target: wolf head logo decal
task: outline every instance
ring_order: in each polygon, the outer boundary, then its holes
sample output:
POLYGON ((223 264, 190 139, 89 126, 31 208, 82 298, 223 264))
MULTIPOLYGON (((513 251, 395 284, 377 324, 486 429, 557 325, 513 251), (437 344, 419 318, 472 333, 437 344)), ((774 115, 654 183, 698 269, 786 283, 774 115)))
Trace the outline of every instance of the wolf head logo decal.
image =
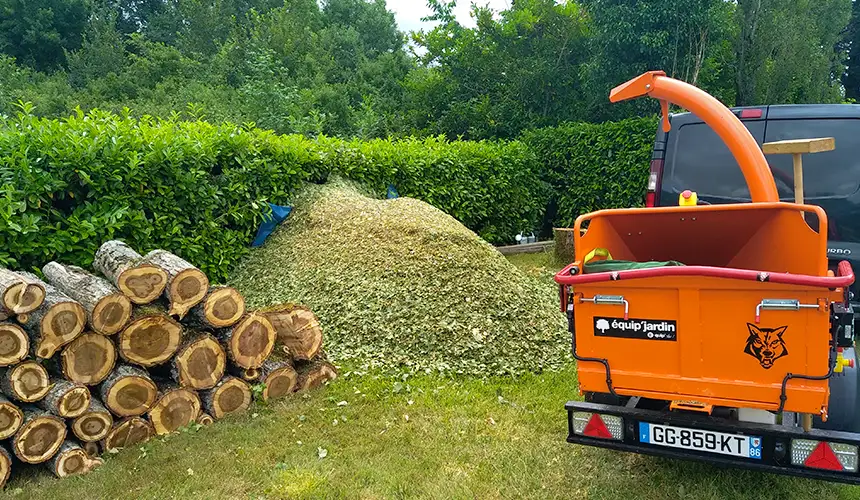
POLYGON ((758 359, 762 367, 766 369, 771 368, 776 360, 789 354, 783 338, 787 326, 775 328, 760 328, 752 324, 747 323, 749 334, 744 352, 758 359))

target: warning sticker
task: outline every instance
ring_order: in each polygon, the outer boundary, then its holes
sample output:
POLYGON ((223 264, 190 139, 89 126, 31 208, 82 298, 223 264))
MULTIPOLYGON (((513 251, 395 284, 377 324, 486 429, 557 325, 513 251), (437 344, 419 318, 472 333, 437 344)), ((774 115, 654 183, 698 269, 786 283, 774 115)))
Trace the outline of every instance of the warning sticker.
POLYGON ((594 332, 595 336, 615 337, 624 338, 650 340, 677 341, 677 325, 675 320, 664 320, 642 319, 630 318, 626 320, 622 318, 594 317, 594 332))

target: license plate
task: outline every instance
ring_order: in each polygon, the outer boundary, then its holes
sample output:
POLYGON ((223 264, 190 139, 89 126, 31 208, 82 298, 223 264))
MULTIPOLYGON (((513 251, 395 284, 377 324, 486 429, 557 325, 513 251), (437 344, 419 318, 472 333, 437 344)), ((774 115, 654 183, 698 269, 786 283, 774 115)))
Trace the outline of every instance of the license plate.
POLYGON ((677 448, 694 450, 760 460, 762 457, 762 437, 722 433, 713 431, 683 428, 650 423, 639 422, 639 439, 640 443, 677 448))

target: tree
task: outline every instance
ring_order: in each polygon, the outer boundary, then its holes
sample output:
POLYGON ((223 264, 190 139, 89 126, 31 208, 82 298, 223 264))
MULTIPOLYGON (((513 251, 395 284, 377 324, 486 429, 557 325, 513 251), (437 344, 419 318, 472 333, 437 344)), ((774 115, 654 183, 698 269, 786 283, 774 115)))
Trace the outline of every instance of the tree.
POLYGON ((736 42, 737 66, 737 105, 819 102, 838 102, 842 99, 839 81, 844 69, 845 52, 841 41, 850 16, 851 0, 739 0, 737 12, 740 35, 736 42))
POLYGON ((842 80, 845 91, 845 97, 856 100, 860 100, 860 1, 854 0, 853 4, 851 21, 849 27, 846 32, 846 37, 849 53, 847 64, 847 68, 842 80))
POLYGON ((733 99, 732 84, 727 74, 732 70, 731 52, 725 41, 732 36, 732 3, 720 0, 582 0, 593 27, 589 43, 593 57, 588 69, 588 100, 589 114, 597 119, 618 118, 631 114, 653 111, 653 105, 646 102, 634 102, 621 105, 610 105, 607 100, 611 88, 648 70, 663 70, 670 76, 701 86, 725 102, 733 99))
POLYGON ((65 51, 77 50, 82 44, 84 31, 92 9, 91 0, 0 0, 0 51, 14 57, 20 62, 41 71, 53 70, 62 66, 65 61, 65 51))
POLYGON ((126 53, 123 35, 116 29, 118 13, 115 9, 108 7, 103 7, 94 11, 87 28, 81 48, 75 51, 67 52, 66 56, 70 83, 77 87, 84 87, 88 82, 105 76, 112 72, 117 73, 121 71, 125 62, 126 53))
POLYGON ((411 75, 408 84, 412 126, 424 133, 475 138, 514 137, 527 128, 584 118, 582 107, 576 104, 582 101, 580 73, 588 57, 585 47, 586 20, 579 6, 572 1, 557 3, 553 0, 519 0, 496 17, 487 8, 473 8, 477 26, 471 30, 458 24, 451 13, 455 4, 430 0, 429 5, 435 10, 431 19, 442 22, 434 29, 414 35, 414 41, 426 51, 420 60, 423 67, 411 75))

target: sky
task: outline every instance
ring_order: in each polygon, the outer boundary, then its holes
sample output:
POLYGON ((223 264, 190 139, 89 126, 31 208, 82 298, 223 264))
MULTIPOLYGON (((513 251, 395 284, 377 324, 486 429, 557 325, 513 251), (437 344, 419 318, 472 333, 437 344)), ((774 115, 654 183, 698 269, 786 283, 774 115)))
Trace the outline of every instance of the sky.
MULTIPOLYGON (((435 23, 422 22, 420 18, 430 15, 431 11, 427 6, 426 0, 387 0, 388 9, 394 13, 400 30, 406 32, 430 27, 435 23)), ((455 13, 460 24, 469 27, 474 27, 475 23, 470 14, 472 0, 458 0, 455 13)), ((511 0, 474 0, 476 4, 482 6, 487 5, 496 11, 507 9, 511 0)))

